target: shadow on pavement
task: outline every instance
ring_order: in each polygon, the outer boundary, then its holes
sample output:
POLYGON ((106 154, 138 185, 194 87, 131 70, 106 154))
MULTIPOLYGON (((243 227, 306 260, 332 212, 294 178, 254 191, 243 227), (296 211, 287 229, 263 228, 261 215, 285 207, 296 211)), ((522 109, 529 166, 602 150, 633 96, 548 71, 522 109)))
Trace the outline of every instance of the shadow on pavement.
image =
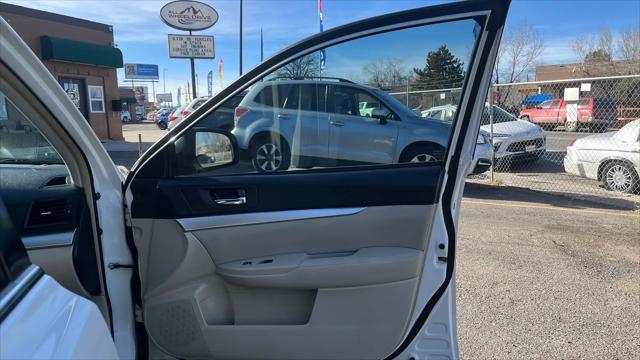
POLYGON ((512 186, 498 186, 468 182, 465 186, 464 197, 469 199, 509 201, 549 205, 552 206, 577 209, 584 209, 589 208, 593 209, 620 210, 636 210, 639 206, 638 202, 622 199, 616 199, 616 204, 605 204, 601 202, 593 201, 589 201, 588 196, 581 196, 587 199, 576 199, 574 194, 536 191, 512 186))

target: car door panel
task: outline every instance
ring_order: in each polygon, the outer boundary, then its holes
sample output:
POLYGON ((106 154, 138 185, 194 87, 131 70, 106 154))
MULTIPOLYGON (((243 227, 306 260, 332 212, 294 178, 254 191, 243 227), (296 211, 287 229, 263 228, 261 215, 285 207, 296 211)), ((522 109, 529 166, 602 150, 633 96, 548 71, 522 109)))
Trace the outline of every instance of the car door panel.
MULTIPOLYGON (((422 356, 456 357, 453 274, 456 224, 466 165, 471 159, 484 104, 476 101, 487 89, 508 2, 477 1, 409 11, 367 20, 336 29, 297 44, 260 65, 226 89, 173 130, 173 137, 154 145, 137 163, 126 183, 133 196, 131 211, 141 279, 145 326, 154 345, 163 352, 178 358, 302 359, 386 358, 414 351, 422 356), (267 76, 296 59, 329 45, 349 47, 350 41, 424 26, 445 23, 461 20, 465 37, 474 39, 465 80, 445 162, 346 167, 258 173, 246 168, 246 161, 215 170, 177 176, 173 171, 176 148, 172 144, 193 132, 198 119, 216 110, 217 106, 259 80, 277 82, 267 76), (218 201, 245 198, 231 206, 218 201), (441 324, 428 323, 432 310, 441 324)), ((328 48, 328 53, 339 59, 339 48, 328 48)), ((370 131, 361 130, 365 139, 370 131)))
POLYGON ((221 357, 253 354, 259 359, 259 349, 268 346, 271 341, 291 341, 295 346, 279 349, 271 348, 266 358, 298 359, 313 351, 314 358, 339 358, 358 353, 367 357, 391 351, 398 336, 388 336, 406 327, 410 312, 410 303, 422 265, 424 234, 429 223, 423 216, 433 211, 433 205, 369 207, 333 215, 329 210, 320 217, 309 214, 309 218, 289 220, 271 214, 271 220, 261 220, 257 223, 237 223, 236 215, 211 217, 211 229, 202 221, 188 232, 175 220, 136 220, 136 226, 144 223, 142 233, 151 235, 138 244, 138 249, 152 249, 163 253, 148 254, 153 263, 147 264, 145 313, 152 321, 147 324, 150 336, 164 346, 170 344, 164 334, 173 332, 174 322, 158 320, 178 312, 182 318, 195 321, 190 326, 203 329, 204 342, 198 345, 197 337, 164 350, 176 356, 203 357, 210 352, 221 357), (349 341, 340 338, 356 334, 376 340, 377 346, 363 354, 361 350, 347 349, 349 341), (363 316, 376 313, 375 320, 363 322, 363 316), (403 236, 397 236, 398 226, 403 226, 403 236), (327 341, 337 345, 327 349, 324 345, 327 341), (242 342, 251 350, 242 350, 242 342), (230 342, 220 341, 231 338, 238 338, 230 342), (394 310, 383 311, 387 306, 394 310))
POLYGON ((260 212, 267 211, 316 209, 358 206, 403 205, 432 204, 436 202, 436 195, 440 182, 441 167, 437 164, 419 167, 406 164, 392 169, 384 168, 352 169, 348 171, 334 172, 322 170, 317 170, 300 173, 277 173, 266 175, 256 174, 208 177, 182 177, 157 181, 156 179, 139 180, 132 185, 134 197, 132 212, 133 218, 175 219, 202 216, 260 212), (244 192, 248 203, 241 206, 223 206, 215 203, 217 194, 232 196, 239 191, 244 192))

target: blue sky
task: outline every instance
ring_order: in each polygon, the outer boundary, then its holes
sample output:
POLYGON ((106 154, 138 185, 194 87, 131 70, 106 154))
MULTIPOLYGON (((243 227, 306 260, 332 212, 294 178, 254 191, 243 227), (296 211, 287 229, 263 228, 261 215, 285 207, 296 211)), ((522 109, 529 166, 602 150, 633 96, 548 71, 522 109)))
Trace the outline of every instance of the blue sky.
MULTIPOLYGON (((113 25, 116 45, 123 51, 125 63, 147 63, 160 65, 161 80, 156 87, 157 93, 163 89, 162 70, 166 69, 166 88, 175 94, 178 85, 184 87, 190 79, 189 62, 185 59, 168 59, 167 34, 181 32, 166 25, 159 19, 159 10, 167 1, 140 0, 116 1, 35 0, 5 1, 14 4, 86 19, 113 25)), ((576 1, 523 1, 513 0, 507 25, 516 24, 525 20, 541 32, 545 42, 545 51, 541 61, 546 64, 573 62, 575 58, 569 46, 576 36, 597 33, 602 26, 608 26, 616 38, 620 29, 631 26, 640 27, 640 0, 608 1, 588 0, 576 1)), ((259 49, 260 28, 264 29, 264 48, 265 58, 279 50, 318 31, 317 0, 244 0, 244 67, 245 71, 257 64, 260 58, 259 49)), ((224 59, 223 74, 225 85, 238 77, 238 24, 239 6, 237 0, 200 0, 213 6, 221 17, 216 25, 198 34, 215 36, 216 60, 196 60, 196 69, 199 79, 199 94, 207 93, 206 74, 211 69, 217 74, 218 58, 224 59)), ((390 12, 435 4, 431 1, 387 0, 324 0, 324 25, 326 29, 364 18, 390 12)), ((329 51, 327 63, 328 70, 334 65, 329 51)), ((218 83, 214 80, 214 90, 218 89, 218 83)), ((124 78, 121 70, 118 78, 124 78)))

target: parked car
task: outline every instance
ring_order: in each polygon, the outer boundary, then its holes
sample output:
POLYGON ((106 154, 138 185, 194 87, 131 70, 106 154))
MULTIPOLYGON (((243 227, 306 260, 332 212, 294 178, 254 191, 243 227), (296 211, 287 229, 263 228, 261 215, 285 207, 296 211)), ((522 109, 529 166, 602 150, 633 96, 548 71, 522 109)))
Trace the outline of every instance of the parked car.
POLYGON ((483 112, 477 94, 487 93, 510 1, 466 1, 385 14, 329 29, 288 47, 248 71, 180 123, 181 132, 162 137, 138 158, 131 171, 116 166, 84 117, 36 55, 0 16, 0 45, 12 51, 0 51, 0 89, 62 158, 62 164, 16 163, 14 148, 36 148, 33 134, 12 134, 10 142, 0 142, 6 161, 1 161, 0 196, 7 209, 0 209, 0 359, 49 358, 89 358, 260 359, 264 360, 458 358, 455 288, 456 240, 465 177, 475 145, 479 120, 471 115, 483 112), (270 144, 283 144, 284 136, 293 141, 291 153, 309 153, 315 147, 329 159, 356 161, 359 165, 261 174, 239 156, 241 141, 228 132, 199 125, 225 99, 232 99, 253 86, 277 90, 284 81, 263 81, 289 70, 307 55, 325 48, 342 72, 360 71, 363 62, 386 60, 390 51, 414 68, 424 63, 424 55, 442 45, 455 49, 474 49, 457 53, 465 76, 456 124, 421 118, 381 90, 341 81, 312 80, 291 81, 267 108, 268 97, 247 95, 236 109, 237 121, 246 134, 262 134, 245 121, 259 111, 282 125, 275 126, 259 116, 253 119, 267 128, 290 131, 270 144), (358 103, 376 98, 385 108, 373 109, 370 118, 359 114, 358 103), (326 102, 313 86, 331 90, 326 102), (311 108, 322 125, 308 123, 311 108), (407 148, 412 139, 433 139, 433 143, 418 142, 407 148))
POLYGON ((640 190, 640 118, 629 123, 617 131, 600 134, 596 134, 575 140, 567 147, 567 153, 564 159, 564 169, 568 173, 601 181, 608 190, 631 193, 640 190))
POLYGON ((180 122, 182 119, 182 112, 186 107, 188 105, 181 105, 183 106, 178 106, 168 117, 168 125, 167 129, 169 130, 174 126, 173 124, 180 122))
POLYGON ((131 116, 129 111, 127 110, 123 110, 119 112, 121 113, 120 114, 121 120, 123 123, 127 123, 131 121, 131 116))
POLYGON ((382 90, 342 79, 278 79, 258 83, 248 92, 235 111, 235 126, 232 132, 236 137, 244 157, 251 159, 256 171, 267 172, 286 170, 292 165, 299 168, 310 168, 316 166, 334 166, 342 164, 386 164, 402 162, 438 162, 442 160, 447 143, 451 123, 418 117, 412 110, 382 90), (361 113, 360 103, 377 104, 381 106, 371 110, 368 116, 361 113), (300 138, 315 139, 299 145, 300 138), (368 137, 363 139, 361 133, 367 133, 368 137), (322 92, 328 96, 319 97, 322 92), (321 103, 316 99, 325 99, 321 103))
POLYGON ((577 122, 573 121, 567 121, 567 112, 565 100, 558 98, 554 98, 545 101, 533 108, 520 111, 518 118, 552 129, 558 126, 564 126, 566 131, 576 131, 580 128, 585 126, 589 127, 591 131, 606 131, 610 125, 616 121, 616 108, 615 103, 607 99, 593 98, 580 98, 577 102, 577 122))
MULTIPOLYGON (((497 163, 510 163, 522 161, 535 162, 546 153, 546 137, 543 130, 540 126, 531 123, 520 119, 498 106, 493 105, 493 134, 494 158, 497 163)), ((445 121, 453 121, 457 109, 457 105, 444 105, 431 108, 422 112, 422 116, 439 119, 445 121)), ((485 103, 485 109, 482 116, 480 130, 489 135, 491 131, 489 112, 489 105, 485 103)))
POLYGON ((177 117, 173 120, 170 120, 168 128, 170 130, 178 124, 185 118, 194 111, 207 101, 210 98, 205 96, 203 97, 199 97, 194 99, 181 110, 181 116, 177 117))

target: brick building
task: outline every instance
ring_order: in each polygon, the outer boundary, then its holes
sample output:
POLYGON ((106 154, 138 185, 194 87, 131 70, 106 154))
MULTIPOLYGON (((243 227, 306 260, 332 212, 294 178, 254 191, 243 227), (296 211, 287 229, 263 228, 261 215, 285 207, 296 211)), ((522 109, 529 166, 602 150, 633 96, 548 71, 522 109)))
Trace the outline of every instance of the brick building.
POLYGON ((122 140, 122 123, 120 119, 120 97, 116 68, 123 68, 123 59, 121 51, 114 46, 113 28, 109 25, 63 15, 23 7, 0 2, 0 14, 13 28, 40 59, 66 92, 100 139, 122 140))

